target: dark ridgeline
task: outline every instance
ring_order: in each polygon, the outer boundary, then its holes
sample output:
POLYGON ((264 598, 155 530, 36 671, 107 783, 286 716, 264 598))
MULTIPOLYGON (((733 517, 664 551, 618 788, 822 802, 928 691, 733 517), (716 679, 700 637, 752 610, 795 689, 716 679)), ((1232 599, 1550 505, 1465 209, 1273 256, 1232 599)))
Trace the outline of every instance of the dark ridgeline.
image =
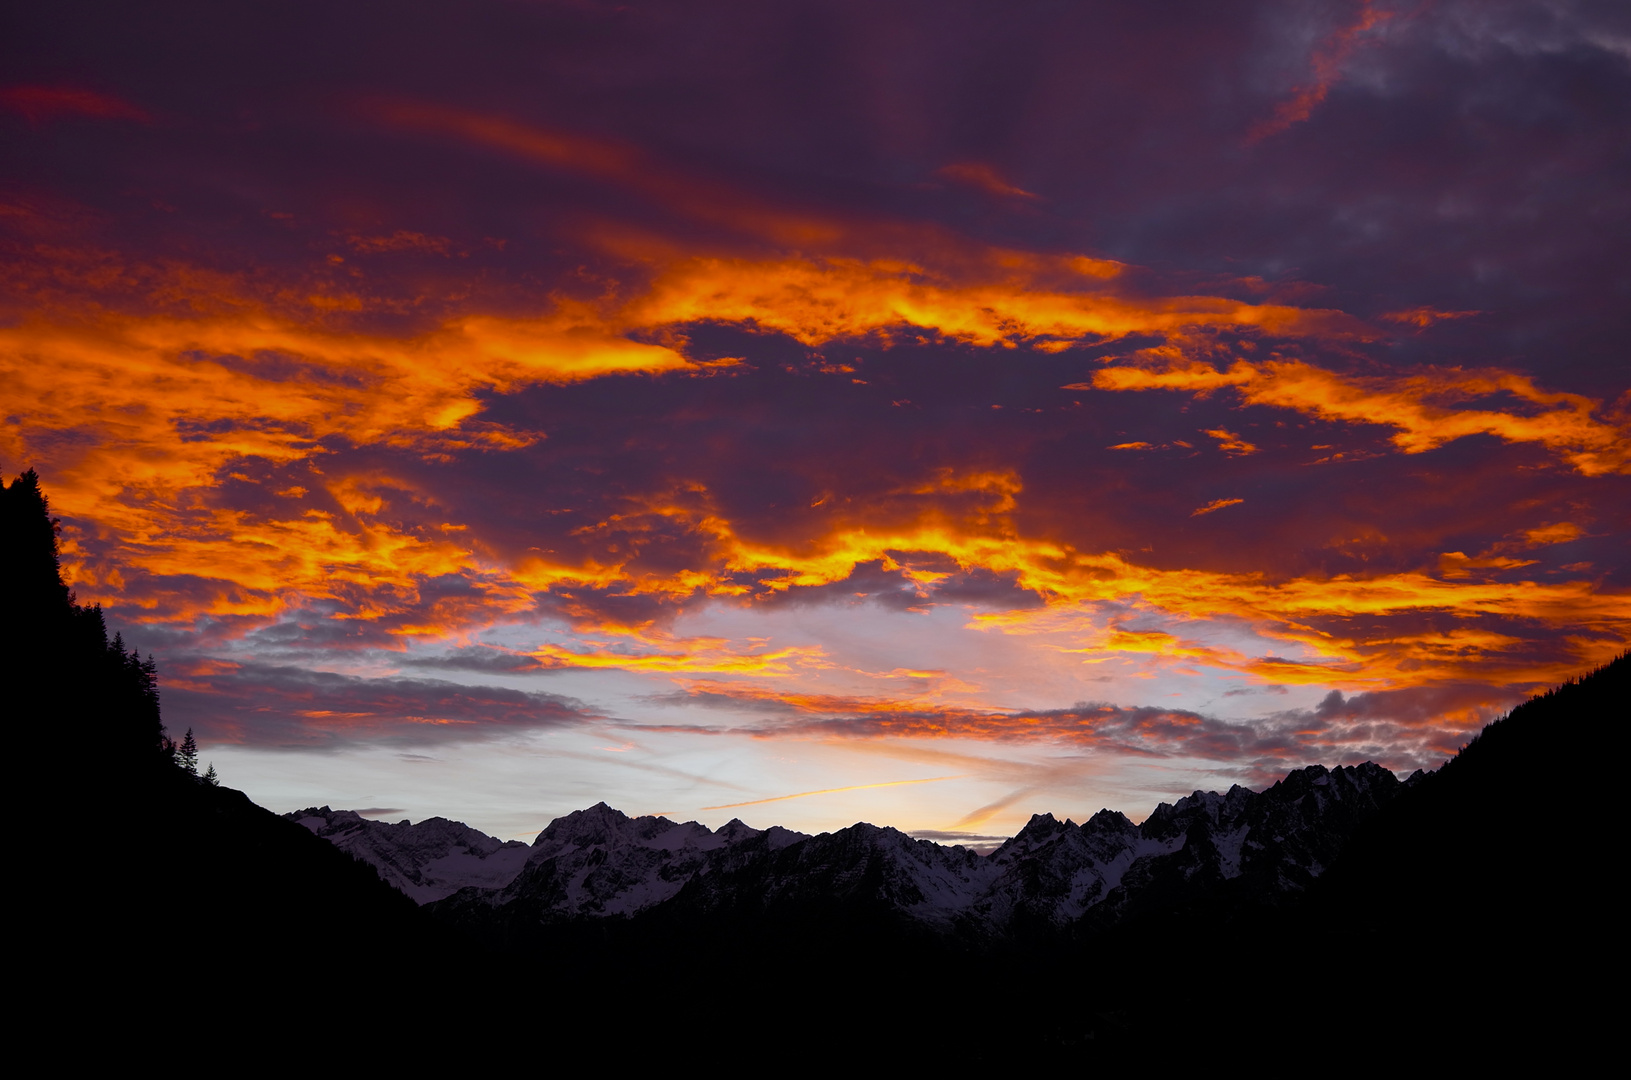
MULTIPOLYGON (((985 862, 1007 859, 1013 906, 995 934, 960 917, 937 928, 907 914, 923 892, 900 868, 914 858, 911 838, 866 824, 794 841, 761 833, 714 851, 707 875, 678 859, 663 872, 692 874, 674 895, 628 918, 572 916, 612 903, 649 871, 640 848, 596 848, 607 827, 637 831, 657 824, 596 806, 553 822, 534 849, 562 830, 589 831, 567 856, 534 861, 504 890, 465 890, 428 906, 441 918, 503 953, 552 958, 608 998, 637 985, 668 985, 683 996, 668 1007, 697 1016, 751 987, 823 1031, 837 1030, 870 1052, 1002 1065, 1032 1060, 1234 1062, 1316 1061, 1357 1052, 1380 1060, 1537 1052, 1562 1063, 1610 1034, 1611 983, 1621 949, 1611 868, 1619 861, 1609 800, 1614 781, 1581 760, 1624 761, 1621 727, 1631 712, 1631 656, 1527 702, 1489 727, 1440 770, 1401 782, 1372 764, 1344 770, 1299 769, 1266 792, 1195 796, 1161 807, 1139 826, 1107 810, 1080 827, 1041 815, 985 862), (1067 924, 1053 921, 1074 843, 1106 860, 1120 847, 1182 834, 1172 854, 1134 863, 1119 884, 1067 924), (1255 855, 1237 842, 1242 824, 1266 842, 1255 855)), ((936 856, 950 874, 957 859, 936 856)))
MULTIPOLYGON (((1117 811, 1101 810, 1082 825, 1040 814, 988 856, 912 838, 894 829, 864 823, 816 836, 731 822, 719 830, 648 816, 633 819, 603 804, 553 820, 528 850, 517 845, 502 877, 488 864, 460 863, 463 884, 448 879, 431 894, 424 872, 449 849, 442 827, 380 824, 318 808, 289 815, 371 862, 441 917, 504 949, 529 948, 577 931, 588 919, 624 919, 738 936, 759 929, 809 924, 841 910, 895 926, 891 934, 927 933, 944 947, 975 953, 1097 939, 1124 921, 1179 908, 1212 914, 1294 905, 1337 858, 1356 829, 1412 784, 1369 762, 1358 767, 1299 769, 1261 793, 1235 786, 1226 794, 1200 792, 1158 808, 1138 826, 1117 811)), ((471 856, 498 843, 486 836, 480 849, 464 846, 471 856)))
POLYGON ((1631 719, 1631 654, 1623 654, 1604 667, 1529 700, 1489 726, 1424 783, 1387 807, 1358 832, 1310 898, 1304 925, 1357 955, 1413 961, 1371 1005, 1372 1023, 1406 1023, 1442 1031, 1445 1024, 1484 1031, 1495 1049, 1533 1047, 1564 1063, 1618 1035, 1624 947, 1620 785, 1627 760, 1625 730, 1631 719))
MULTIPOLYGON (((78 606, 61 580, 49 508, 31 471, 0 491, 5 646, 16 664, 8 710, 58 761, 25 770, 28 813, 66 824, 14 889, 38 949, 22 974, 48 1009, 118 1011, 122 1024, 189 1017, 190 1031, 269 1052, 311 1052, 311 1032, 345 1027, 354 1049, 424 1062, 501 1051, 510 1040, 565 1064, 585 1052, 604 1065, 693 1061, 773 1069, 823 1064, 1148 1065, 1307 1067, 1539 1051, 1558 1061, 1607 1038, 1621 943, 1609 874, 1620 858, 1609 798, 1621 762, 1631 657, 1530 701, 1490 726, 1440 771, 1402 784, 1377 768, 1297 770, 1268 792, 1183 799, 1137 826, 1108 811, 1077 827, 1040 814, 1009 845, 1016 900, 1004 933, 935 930, 900 915, 904 887, 881 854, 916 842, 868 825, 808 839, 771 831, 742 840, 709 879, 689 879, 671 898, 631 918, 551 918, 543 908, 475 903, 470 889, 422 910, 338 847, 185 769, 161 724, 153 663, 107 638, 100 610, 78 606), (1157 843, 1181 829, 1187 838, 1173 856, 1124 881, 1066 927, 1048 922, 1062 844, 1102 854, 1137 837, 1157 843), (1285 842, 1278 850, 1225 852, 1228 824, 1246 821, 1285 842), (1215 870, 1224 857, 1238 862, 1227 881, 1215 870), (1293 821, 1319 803, 1321 821, 1293 821)), ((600 806, 559 821, 546 832, 616 821, 600 806)))
POLYGON ((1128 997, 1087 1024, 1060 1024, 1065 1038, 1190 1048, 1198 1055, 1266 1063, 1277 1055, 1381 1054, 1379 1059, 1476 1060, 1492 1055, 1538 1055, 1558 1065, 1585 1060, 1589 1048, 1606 1046, 1619 1025, 1612 1018, 1622 944, 1616 815, 1610 805, 1625 758, 1623 728, 1631 712, 1631 655, 1623 654, 1604 667, 1530 700, 1490 725, 1438 771, 1416 777, 1354 829, 1331 866, 1292 905, 1219 904, 1172 890, 1170 905, 1150 905, 1079 951, 1045 962, 1039 981, 1064 980, 1071 966, 1086 961, 1122 973, 1128 997))
POLYGON ((169 761, 152 661, 126 649, 118 636, 109 642, 101 608, 80 606, 61 579, 57 548, 57 527, 32 469, 7 486, 0 478, 0 565, 6 569, 0 584, 0 603, 5 611, 3 645, 21 677, 12 681, 11 695, 18 716, 50 721, 51 742, 62 764, 102 783, 147 773, 169 761))
POLYGON ((364 987, 411 968, 417 979, 447 951, 437 930, 405 896, 381 882, 373 869, 250 801, 245 795, 199 776, 162 727, 154 663, 108 638, 101 608, 79 606, 59 575, 56 526, 33 471, 0 488, 0 598, 6 654, 15 665, 6 700, 12 722, 35 737, 16 814, 53 827, 32 865, 13 855, 13 892, 31 936, 17 964, 37 1006, 84 1018, 83 1010, 111 1010, 119 1023, 170 1024, 185 1011, 206 1037, 212 1024, 233 1027, 265 1020, 259 1009, 268 1000, 315 987, 364 987))

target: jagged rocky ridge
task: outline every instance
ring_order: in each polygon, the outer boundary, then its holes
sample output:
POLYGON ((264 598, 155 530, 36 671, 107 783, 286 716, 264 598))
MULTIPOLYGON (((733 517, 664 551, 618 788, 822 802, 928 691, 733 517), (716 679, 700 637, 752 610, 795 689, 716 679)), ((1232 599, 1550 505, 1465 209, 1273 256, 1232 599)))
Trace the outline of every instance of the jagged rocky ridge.
POLYGON ((381 878, 421 905, 450 896, 463 887, 498 888, 512 881, 526 863, 531 848, 520 841, 501 841, 459 822, 436 816, 413 824, 407 821, 391 823, 370 820, 353 811, 335 811, 326 806, 306 809, 284 815, 348 853, 374 866, 381 878))
POLYGON ((862 824, 813 837, 779 828, 760 831, 735 820, 715 831, 695 822, 628 817, 603 803, 556 820, 538 836, 511 879, 499 883, 499 841, 440 818, 411 826, 368 822, 353 814, 304 810, 304 823, 379 867, 383 876, 442 916, 467 925, 535 926, 665 911, 695 915, 773 916, 779 911, 848 904, 893 914, 928 929, 983 937, 1062 929, 1088 921, 1105 925, 1142 908, 1231 898, 1270 903, 1302 893, 1335 859, 1354 830, 1420 776, 1403 782, 1378 765, 1327 769, 1319 765, 1298 770, 1260 794, 1237 786, 1225 794, 1201 792, 1158 808, 1139 826, 1118 812, 1103 810, 1081 825, 1040 814, 989 856, 912 838, 894 829, 862 824), (465 869, 487 875, 454 891, 465 869))

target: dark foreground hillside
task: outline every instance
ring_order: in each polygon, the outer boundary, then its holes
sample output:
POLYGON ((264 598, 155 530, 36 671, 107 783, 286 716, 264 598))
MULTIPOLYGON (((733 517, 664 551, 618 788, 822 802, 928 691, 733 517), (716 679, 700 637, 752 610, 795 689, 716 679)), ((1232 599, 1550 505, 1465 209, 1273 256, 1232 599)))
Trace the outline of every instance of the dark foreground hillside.
MULTIPOLYGON (((761 1009, 734 1031, 732 1045, 779 1053, 789 1030, 823 1035, 806 1053, 851 1051, 907 1060, 923 1056, 987 1065, 1072 1061, 1189 1062, 1197 1067, 1352 1056, 1447 1061, 1497 1054, 1567 1062, 1607 1037, 1621 935, 1618 925, 1612 777, 1579 761, 1623 761, 1621 729, 1631 691, 1631 657, 1531 701, 1489 727, 1445 767, 1406 786, 1360 826, 1331 868, 1291 903, 1227 889, 1151 888, 1142 904, 1112 924, 1084 920, 1068 931, 982 943, 930 931, 884 901, 890 883, 863 878, 881 864, 860 861, 862 880, 823 879, 764 904, 727 877, 632 918, 533 922, 530 935, 456 897, 433 908, 479 941, 493 931, 512 960, 568 971, 587 999, 613 1002, 642 987, 675 1022, 705 1029, 736 1008, 761 1009), (738 899, 725 906, 705 902, 725 888, 738 899)), ((788 863, 810 847, 784 848, 788 863)), ((770 876, 759 893, 785 886, 770 876)))
MULTIPOLYGON (((439 916, 515 963, 570 971, 585 1000, 617 1001, 636 990, 652 993, 673 1023, 705 1030, 736 1008, 761 1008, 732 1032, 732 1046, 781 1053, 789 1029, 822 1037, 804 1053, 852 1052, 908 1060, 924 1056, 985 1065, 1069 1061, 1191 1062, 1198 1067, 1349 1055, 1450 1061, 1497 1053, 1565 1062, 1614 1031, 1607 1011, 1619 947, 1611 777, 1576 764, 1584 758, 1622 761, 1620 729, 1631 692, 1631 659, 1625 658, 1530 702, 1489 727, 1443 769, 1407 784, 1365 818, 1327 871, 1293 897, 1181 882, 1184 863, 1115 921, 1083 919, 1065 930, 981 940, 935 931, 903 915, 885 861, 834 849, 867 841, 864 826, 782 848, 778 858, 744 858, 741 872, 693 880, 670 901, 630 918, 560 919, 522 902, 494 908, 467 892, 431 906, 439 916), (795 866, 818 853, 823 861, 812 876, 795 866)), ((531 888, 524 874, 509 891, 531 888)))
MULTIPOLYGON (((1631 692, 1631 656, 1623 655, 1607 666, 1539 697, 1490 725, 1452 760, 1385 806, 1356 833, 1336 862, 1292 911, 1220 913, 1176 910, 1127 923, 1094 950, 1104 962, 1142 969, 1141 990, 1160 998, 1162 983, 1222 1002, 1189 1027, 1197 1047, 1210 1038, 1266 1048, 1385 1049, 1445 1060, 1499 1054, 1535 1055, 1561 1064, 1604 1042, 1618 1026, 1610 1019, 1623 940, 1615 813, 1631 692)), ((1131 1009, 1124 1038, 1155 1038, 1163 1023, 1159 1010, 1131 1009)))
POLYGON ((1399 943, 1408 943, 1409 973, 1374 1011, 1377 1021, 1406 1008, 1424 1025, 1456 1017, 1506 1046, 1528 1046, 1561 1059, 1607 1037, 1615 1028, 1625 938, 1621 843, 1627 722, 1631 720, 1631 656, 1623 655, 1605 667, 1518 706, 1504 719, 1494 722, 1436 774, 1383 811, 1357 835, 1310 899, 1305 921, 1361 955, 1401 957, 1399 943))
POLYGON ((442 934, 408 899, 379 880, 375 871, 230 789, 216 786, 185 768, 161 722, 154 666, 116 639, 108 641, 100 609, 79 606, 60 579, 53 522, 35 476, 29 472, 0 490, 0 591, 5 653, 15 664, 6 697, 8 713, 34 733, 32 767, 21 771, 11 828, 24 839, 11 858, 13 911, 29 932, 13 946, 13 962, 39 990, 31 999, 47 1011, 110 1008, 109 1020, 134 1024, 152 1021, 149 1010, 178 1011, 237 1025, 257 1013, 245 1004, 318 985, 367 985, 410 965, 417 973, 449 952, 442 934))
POLYGON ((318 1062, 349 1054, 420 1067, 447 1058, 507 1067, 516 1045, 562 1066, 586 1053, 603 1068, 682 1062, 777 1071, 835 1064, 866 1072, 884 1063, 969 1067, 1358 1067, 1421 1059, 1536 1054, 1561 1063, 1616 1032, 1606 1008, 1617 1000, 1619 819, 1613 815, 1631 676, 1628 657, 1513 710, 1442 768, 1381 805, 1295 904, 1262 905, 1250 891, 1159 890, 1117 923, 994 943, 946 937, 905 922, 864 888, 808 890, 786 905, 679 903, 630 919, 565 922, 528 935, 484 933, 458 904, 439 922, 332 844, 183 769, 161 723, 154 667, 106 636, 99 610, 78 606, 61 582, 48 507, 31 473, 0 491, 5 648, 16 663, 9 710, 47 744, 57 767, 27 769, 13 823, 40 853, 13 857, 13 898, 27 931, 10 950, 32 1010, 56 1040, 89 1022, 101 1039, 148 1049, 174 1029, 230 1058, 292 1056, 318 1062))

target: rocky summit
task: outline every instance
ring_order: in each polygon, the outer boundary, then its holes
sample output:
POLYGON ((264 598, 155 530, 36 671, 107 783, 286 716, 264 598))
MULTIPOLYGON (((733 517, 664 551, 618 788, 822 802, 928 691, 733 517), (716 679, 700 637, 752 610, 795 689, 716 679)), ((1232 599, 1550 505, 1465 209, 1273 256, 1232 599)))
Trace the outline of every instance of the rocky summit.
POLYGON ((1112 923, 1138 911, 1194 904, 1273 903, 1302 893, 1337 859, 1349 835, 1421 776, 1403 782, 1386 769, 1370 763, 1352 767, 1299 769, 1260 793, 1236 786, 1226 793, 1200 792, 1158 808, 1137 826, 1121 813, 1103 809, 1081 825, 1042 813, 988 856, 865 823, 815 837, 776 827, 759 831, 736 819, 719 828, 649 816, 632 818, 602 803, 554 820, 530 846, 500 841, 446 818, 390 825, 324 807, 287 815, 379 869, 382 877, 431 910, 468 926, 499 921, 511 927, 639 916, 655 911, 764 917, 842 904, 888 914, 935 932, 989 938, 1112 923))
POLYGON ((501 841, 459 822, 436 816, 413 824, 407 821, 392 823, 370 820, 353 811, 335 811, 326 806, 306 809, 284 815, 357 858, 374 866, 381 878, 420 904, 442 899, 465 887, 497 888, 509 883, 523 867, 530 849, 522 841, 501 841))

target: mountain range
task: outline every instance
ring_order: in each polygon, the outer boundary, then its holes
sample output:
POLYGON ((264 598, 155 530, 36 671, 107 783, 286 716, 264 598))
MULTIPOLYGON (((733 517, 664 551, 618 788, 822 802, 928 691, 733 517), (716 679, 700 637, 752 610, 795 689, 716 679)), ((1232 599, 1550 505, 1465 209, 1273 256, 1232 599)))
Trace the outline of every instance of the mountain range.
POLYGON ((236 1052, 308 1048, 316 1031, 369 1057, 467 1063, 488 1045, 573 1046, 608 1067, 699 1060, 756 1068, 822 1064, 974 1067, 1383 1067, 1382 1062, 1487 1059, 1567 1068, 1594 1047, 1617 1049, 1624 918, 1618 844, 1631 654, 1523 703, 1485 728, 1437 771, 1401 780, 1376 765, 1300 768, 1263 792, 1193 793, 1135 823, 1107 809, 1079 825, 1040 814, 989 856, 863 823, 817 837, 731 822, 717 830, 594 806, 553 821, 531 845, 501 841, 447 819, 390 824, 320 807, 280 817, 189 769, 161 722, 154 664, 108 636, 100 609, 79 605, 61 580, 53 522, 34 473, 0 488, 0 620, 13 716, 57 737, 28 742, 13 822, 14 981, 25 988, 20 1030, 120 1035, 171 1054, 209 1039, 236 1052))
POLYGON ((736 819, 718 829, 656 817, 631 818, 602 803, 554 820, 530 845, 506 843, 444 818, 391 824, 322 806, 285 815, 377 869, 382 878, 439 916, 467 926, 500 925, 512 930, 573 920, 640 916, 664 904, 699 915, 752 910, 758 915, 816 902, 866 904, 935 931, 977 940, 1108 923, 1158 902, 1277 903, 1302 893, 1335 861, 1354 830, 1423 776, 1403 780, 1369 762, 1357 767, 1300 769, 1259 794, 1236 785, 1228 793, 1201 792, 1159 807, 1137 826, 1121 813, 1104 809, 1080 825, 1042 813, 988 856, 907 836, 896 829, 863 823, 814 837, 777 827, 760 831, 736 819))

